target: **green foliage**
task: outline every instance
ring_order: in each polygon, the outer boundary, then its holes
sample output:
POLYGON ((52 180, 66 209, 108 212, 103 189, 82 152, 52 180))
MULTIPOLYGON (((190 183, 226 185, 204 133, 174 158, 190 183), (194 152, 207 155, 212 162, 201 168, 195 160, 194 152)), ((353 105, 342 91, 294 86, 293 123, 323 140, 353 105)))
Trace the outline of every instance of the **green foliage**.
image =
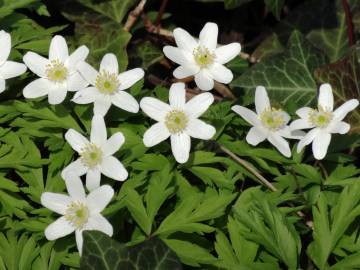
POLYGON ((145 241, 141 244, 130 247, 119 243, 102 233, 97 231, 86 231, 84 234, 84 247, 83 254, 81 258, 81 269, 102 269, 106 270, 121 269, 141 269, 148 270, 157 269, 161 270, 172 269, 182 269, 181 265, 176 255, 159 239, 155 238, 145 241))

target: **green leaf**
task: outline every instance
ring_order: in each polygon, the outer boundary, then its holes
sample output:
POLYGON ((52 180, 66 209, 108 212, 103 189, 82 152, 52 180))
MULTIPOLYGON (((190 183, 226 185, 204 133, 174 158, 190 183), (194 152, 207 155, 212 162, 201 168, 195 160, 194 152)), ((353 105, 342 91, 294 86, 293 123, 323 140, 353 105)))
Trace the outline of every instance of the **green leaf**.
POLYGON ((142 65, 142 66, 145 70, 149 68, 152 65, 161 60, 164 56, 161 50, 150 42, 149 40, 138 45, 136 48, 135 56, 141 59, 142 65))
POLYGON ((264 39, 257 47, 254 51, 251 56, 255 59, 258 60, 262 60, 269 57, 283 52, 285 48, 284 48, 279 39, 277 34, 273 33, 272 34, 264 39))
POLYGON ((246 72, 232 82, 232 86, 245 88, 245 95, 254 96, 255 88, 259 85, 265 86, 270 96, 275 99, 278 103, 289 105, 290 104, 295 104, 299 107, 309 105, 316 97, 317 86, 313 76, 314 69, 325 63, 325 58, 321 53, 305 40, 299 32, 295 31, 291 36, 288 43, 288 48, 286 52, 270 57, 255 65, 246 72))
POLYGON ((2 0, 0 4, 0 18, 2 18, 10 14, 16 9, 23 8, 29 6, 30 4, 35 2, 39 0, 15 0, 17 1, 9 0, 2 0))
POLYGON ((175 239, 164 239, 164 241, 177 255, 183 263, 193 266, 200 266, 200 264, 210 264, 214 263, 217 259, 206 249, 195 244, 186 241, 175 239))
POLYGON ((277 19, 278 20, 280 20, 281 11, 284 5, 285 1, 286 0, 265 0, 265 3, 267 7, 273 14, 277 19))
MULTIPOLYGON (((315 70, 315 77, 319 83, 330 83, 333 89, 334 96, 336 105, 338 106, 352 98, 359 99, 360 97, 360 65, 358 61, 358 57, 355 48, 353 48, 348 55, 347 55, 342 59, 334 63, 320 67, 315 70)), ((360 109, 358 108, 349 114, 348 118, 352 126, 352 131, 356 132, 360 130, 360 109)))
POLYGON ((320 194, 317 205, 313 207, 314 228, 313 235, 314 240, 308 247, 307 252, 319 269, 327 269, 328 265, 328 258, 350 225, 360 214, 360 184, 358 182, 352 186, 345 187, 339 196, 336 205, 329 211, 328 201, 324 193, 320 194))
POLYGON ((86 270, 99 269, 104 270, 125 269, 134 270, 138 269, 147 270, 151 270, 155 269, 162 270, 166 270, 171 269, 178 270, 182 269, 181 265, 175 253, 168 248, 160 239, 154 238, 148 240, 136 246, 128 247, 115 241, 105 234, 98 231, 87 231, 83 232, 84 238, 83 253, 81 259, 80 268, 86 270))
POLYGON ((103 1, 97 1, 97 3, 91 0, 76 0, 81 3, 87 7, 101 14, 110 18, 116 22, 120 24, 129 10, 136 2, 136 0, 123 0, 119 1, 115 0, 103 1))

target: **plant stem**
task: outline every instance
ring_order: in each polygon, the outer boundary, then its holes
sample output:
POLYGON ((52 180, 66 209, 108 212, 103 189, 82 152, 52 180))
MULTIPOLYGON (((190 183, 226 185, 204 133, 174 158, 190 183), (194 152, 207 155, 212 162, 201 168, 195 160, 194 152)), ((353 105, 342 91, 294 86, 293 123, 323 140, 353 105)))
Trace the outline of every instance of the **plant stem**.
POLYGON ((162 0, 162 1, 157 17, 155 23, 156 26, 159 26, 163 15, 165 11, 168 1, 169 0, 162 0))
POLYGON ((123 28, 125 31, 129 32, 132 27, 135 23, 141 13, 142 13, 147 0, 141 0, 138 4, 129 14, 126 22, 123 28))
POLYGON ((349 5, 347 0, 342 0, 343 7, 345 15, 347 27, 348 39, 349 45, 350 47, 354 45, 354 37, 353 28, 352 17, 349 5))

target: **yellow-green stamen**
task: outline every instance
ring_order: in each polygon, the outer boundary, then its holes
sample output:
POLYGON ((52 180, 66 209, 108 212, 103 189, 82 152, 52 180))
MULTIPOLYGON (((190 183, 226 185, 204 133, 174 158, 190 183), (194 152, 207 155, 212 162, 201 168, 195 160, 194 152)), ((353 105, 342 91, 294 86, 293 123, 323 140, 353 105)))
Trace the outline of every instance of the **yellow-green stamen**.
POLYGON ((67 208, 64 216, 75 228, 80 229, 87 223, 89 216, 89 210, 87 206, 83 203, 78 201, 74 201, 69 204, 67 208))
POLYGON ((263 111, 260 116, 260 119, 264 126, 265 126, 271 130, 278 130, 282 128, 283 128, 286 123, 286 119, 284 117, 284 113, 282 110, 273 108, 269 108, 269 109, 263 111))
POLYGON ((200 47, 195 48, 193 52, 193 55, 196 63, 201 67, 206 67, 210 65, 214 62, 215 56, 214 54, 209 51, 206 47, 198 46, 200 47))
POLYGON ((104 71, 100 72, 96 79, 95 85, 96 87, 101 93, 110 95, 117 91, 120 85, 120 83, 117 78, 117 74, 106 72, 108 71, 104 71))
POLYGON ((46 67, 46 72, 47 78, 51 81, 55 82, 60 83, 66 80, 68 73, 68 71, 64 64, 59 60, 52 60, 46 67))
POLYGON ((102 159, 102 154, 103 154, 100 148, 94 144, 89 143, 80 153, 81 159, 81 160, 86 167, 92 168, 101 163, 102 159))
POLYGON ((311 124, 317 127, 324 128, 328 126, 331 121, 333 117, 333 116, 332 112, 328 111, 327 111, 321 107, 319 107, 318 110, 314 110, 310 111, 309 116, 309 120, 311 124))
POLYGON ((179 132, 182 132, 186 127, 188 123, 188 118, 184 111, 177 110, 172 110, 166 115, 165 120, 165 124, 171 134, 175 134, 179 132))

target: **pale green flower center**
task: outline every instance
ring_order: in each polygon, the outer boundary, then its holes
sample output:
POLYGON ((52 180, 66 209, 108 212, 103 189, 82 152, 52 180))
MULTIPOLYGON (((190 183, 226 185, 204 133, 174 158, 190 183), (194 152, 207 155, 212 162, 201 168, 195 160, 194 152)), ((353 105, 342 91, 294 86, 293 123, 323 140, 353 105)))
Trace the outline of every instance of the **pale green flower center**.
POLYGON ((46 74, 49 80, 55 82, 60 83, 66 80, 66 79, 68 75, 68 70, 63 63, 59 60, 52 60, 46 67, 46 74))
POLYGON ((260 119, 264 126, 271 130, 278 130, 282 128, 283 128, 286 123, 286 119, 284 118, 284 114, 282 110, 273 108, 269 108, 269 109, 263 111, 260 115, 260 119))
POLYGON ((117 91, 120 85, 120 83, 118 79, 117 78, 117 74, 106 72, 108 71, 104 71, 100 72, 96 79, 96 83, 95 84, 96 87, 101 93, 106 94, 112 94, 116 91, 117 91))
POLYGON ((322 107, 319 107, 318 110, 313 110, 310 112, 309 119, 310 123, 317 127, 324 128, 328 126, 331 121, 333 117, 333 116, 332 112, 324 110, 322 107))
POLYGON ((89 216, 89 210, 87 206, 83 203, 78 201, 74 201, 69 204, 67 208, 64 216, 75 228, 80 229, 87 223, 89 216))
POLYGON ((188 123, 188 118, 184 111, 177 110, 172 110, 166 115, 165 120, 165 124, 171 134, 175 134, 183 131, 186 127, 188 123))
POLYGON ((91 144, 86 145, 86 147, 80 152, 81 160, 86 167, 92 168, 101 163, 102 159, 102 155, 103 155, 102 151, 99 147, 94 144, 90 143, 91 144))
POLYGON ((208 50, 208 48, 200 46, 196 48, 195 48, 193 52, 193 55, 196 63, 201 67, 206 67, 210 65, 214 62, 215 56, 215 55, 208 50))

